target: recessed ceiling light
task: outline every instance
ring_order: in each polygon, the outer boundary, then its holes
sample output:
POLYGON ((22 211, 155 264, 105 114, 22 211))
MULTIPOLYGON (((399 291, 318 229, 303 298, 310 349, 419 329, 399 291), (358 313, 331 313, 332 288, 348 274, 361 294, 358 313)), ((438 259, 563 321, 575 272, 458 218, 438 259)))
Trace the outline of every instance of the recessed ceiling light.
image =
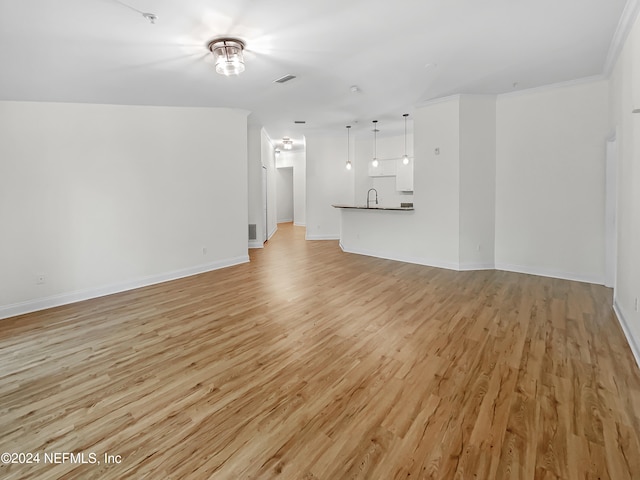
POLYGON ((361 91, 359 87, 357 85, 353 85, 350 87, 350 91, 353 93, 359 93, 361 91))
POLYGON ((146 19, 152 24, 155 24, 156 20, 158 19, 157 15, 156 15, 152 13, 146 12, 141 15, 146 19))

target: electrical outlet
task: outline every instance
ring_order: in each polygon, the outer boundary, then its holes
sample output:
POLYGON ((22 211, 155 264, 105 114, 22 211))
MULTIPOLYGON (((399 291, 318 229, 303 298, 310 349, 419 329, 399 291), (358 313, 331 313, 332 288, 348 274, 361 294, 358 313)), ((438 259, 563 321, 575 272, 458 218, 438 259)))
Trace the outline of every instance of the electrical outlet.
POLYGON ((202 248, 202 253, 203 255, 207 255, 207 248, 205 247, 202 248))
POLYGON ((45 284, 46 278, 47 277, 43 274, 37 274, 36 277, 36 284, 39 285, 45 284))
POLYGON ((439 146, 437 149, 436 147, 434 151, 435 155, 439 155, 440 153, 440 151, 439 146))
POLYGON ((639 300, 637 296, 635 299, 635 311, 638 312, 639 310, 639 300))

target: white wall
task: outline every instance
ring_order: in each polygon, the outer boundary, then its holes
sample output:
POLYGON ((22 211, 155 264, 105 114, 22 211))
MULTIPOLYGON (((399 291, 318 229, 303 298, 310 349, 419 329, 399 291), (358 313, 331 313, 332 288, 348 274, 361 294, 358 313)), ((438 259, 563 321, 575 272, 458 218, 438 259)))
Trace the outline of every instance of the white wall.
POLYGON ((301 152, 297 152, 294 158, 293 175, 293 180, 294 224, 298 226, 306 226, 306 148, 301 152))
POLYGON ((266 193, 267 211, 267 240, 277 231, 277 192, 275 158, 275 149, 270 137, 264 128, 261 132, 261 153, 262 165, 267 169, 267 189, 266 193))
POLYGON ((349 171, 345 169, 344 147, 340 148, 344 143, 344 139, 330 136, 307 136, 306 141, 306 238, 311 240, 330 239, 340 239, 340 212, 330 205, 334 204, 347 203, 352 204, 354 200, 354 193, 353 170, 349 171))
POLYGON ((280 223, 293 221, 293 167, 276 168, 277 211, 277 222, 280 223))
POLYGON ((632 114, 632 109, 640 107, 637 102, 640 97, 640 17, 638 17, 619 57, 610 80, 610 93, 611 110, 610 129, 617 130, 618 156, 618 231, 616 288, 614 294, 615 309, 637 360, 640 366, 640 313, 636 307, 636 299, 640 299, 640 113, 632 114))
POLYGON ((247 261, 247 112, 229 109, 149 107, 8 102, 0 102, 0 266, 0 317, 7 316, 247 261), (45 274, 45 284, 36 285, 38 274, 45 274))
POLYGON ((605 143, 609 128, 608 123, 607 81, 597 81, 584 84, 546 89, 542 91, 500 96, 497 103, 496 216, 496 268, 601 283, 604 278, 604 247, 605 143))
POLYGON ((248 224, 256 224, 256 240, 249 240, 248 244, 250 248, 262 248, 263 244, 265 225, 263 219, 263 213, 264 193, 262 187, 262 152, 261 127, 257 126, 253 126, 248 129, 248 176, 247 180, 248 186, 248 224))
MULTIPOLYGON (((459 265, 459 97, 452 97, 417 109, 414 116, 414 146, 415 150, 414 171, 414 212, 347 210, 342 211, 342 246, 347 251, 416 263, 457 269, 459 265), (439 148, 440 153, 436 155, 435 148, 439 148)), ((366 154, 357 156, 356 172, 363 172, 370 157, 366 154)), ((360 204, 364 203, 364 197, 356 202, 360 204)), ((344 158, 341 163, 344 169, 344 158)))
POLYGON ((462 95, 460 101, 460 269, 474 269, 493 268, 495 259, 495 193, 496 171, 495 167, 496 151, 496 96, 462 95))
POLYGON ((417 109, 414 118, 414 145, 415 151, 414 174, 414 205, 419 214, 423 231, 421 245, 424 250, 422 255, 430 263, 448 265, 457 268, 459 261, 459 209, 460 193, 459 188, 460 167, 459 163, 460 151, 460 98, 457 96, 417 109))

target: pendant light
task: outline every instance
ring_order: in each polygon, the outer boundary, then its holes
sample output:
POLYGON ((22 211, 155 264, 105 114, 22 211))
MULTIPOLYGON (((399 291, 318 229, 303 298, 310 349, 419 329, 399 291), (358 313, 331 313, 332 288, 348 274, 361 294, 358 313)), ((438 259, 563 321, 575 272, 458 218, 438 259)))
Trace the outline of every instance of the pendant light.
POLYGON ((409 158, 407 154, 407 118, 409 114, 403 114, 404 120, 404 154, 402 162, 405 166, 409 164, 409 158))
POLYGON ((373 168, 377 168, 379 164, 379 162, 377 158, 377 132, 379 131, 377 128, 377 120, 373 120, 374 128, 373 130, 374 134, 374 153, 372 163, 373 168))
POLYGON ((351 170, 352 166, 352 164, 350 160, 350 130, 351 126, 349 125, 350 126, 346 126, 348 136, 347 151, 347 157, 346 168, 347 170, 351 170))

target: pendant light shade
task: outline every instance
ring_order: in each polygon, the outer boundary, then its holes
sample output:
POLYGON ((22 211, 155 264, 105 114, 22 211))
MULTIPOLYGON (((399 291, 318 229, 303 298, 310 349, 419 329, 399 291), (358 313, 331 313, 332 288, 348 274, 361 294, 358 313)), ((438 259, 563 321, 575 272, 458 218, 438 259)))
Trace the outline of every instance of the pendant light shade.
POLYGON ((245 46, 243 42, 237 39, 229 38, 213 40, 208 47, 214 57, 216 72, 225 76, 238 75, 244 71, 245 67, 243 55, 243 51, 245 46))
POLYGON ((377 120, 373 120, 373 124, 374 126, 373 130, 374 134, 374 153, 372 163, 373 168, 377 168, 379 164, 379 162, 377 158, 377 132, 379 131, 377 128, 377 120))
POLYGON ((350 126, 346 126, 347 132, 347 156, 346 167, 347 171, 352 169, 352 164, 350 160, 350 130, 351 126, 349 125, 350 126))
POLYGON ((409 158, 407 152, 407 118, 409 114, 403 114, 404 120, 404 155, 402 161, 403 165, 408 165, 409 163, 409 158))

